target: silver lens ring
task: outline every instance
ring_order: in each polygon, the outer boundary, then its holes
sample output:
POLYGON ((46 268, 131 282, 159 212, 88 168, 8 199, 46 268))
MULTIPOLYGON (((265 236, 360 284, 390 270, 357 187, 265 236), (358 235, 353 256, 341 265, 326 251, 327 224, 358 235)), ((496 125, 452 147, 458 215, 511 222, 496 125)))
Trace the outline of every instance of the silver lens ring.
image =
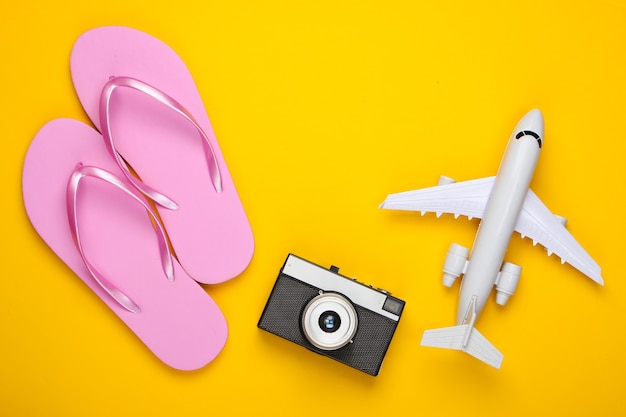
POLYGON ((322 293, 311 300, 304 309, 302 316, 302 328, 307 339, 316 347, 323 350, 335 350, 344 346, 350 342, 356 333, 358 326, 358 320, 356 311, 354 307, 346 298, 339 294, 335 293, 322 293))

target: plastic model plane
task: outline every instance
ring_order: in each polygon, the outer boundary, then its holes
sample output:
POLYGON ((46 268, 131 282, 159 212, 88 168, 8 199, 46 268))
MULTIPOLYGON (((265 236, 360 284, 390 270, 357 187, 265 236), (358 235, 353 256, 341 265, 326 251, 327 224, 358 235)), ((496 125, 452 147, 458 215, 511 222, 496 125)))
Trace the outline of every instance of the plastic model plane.
POLYGON ((456 326, 425 331, 420 345, 460 350, 464 351, 496 368, 500 368, 504 356, 491 343, 473 327, 494 286, 496 286, 496 303, 504 305, 517 287, 521 270, 520 266, 503 261, 509 242, 514 231, 545 247, 549 256, 553 253, 560 257, 563 264, 567 262, 599 284, 603 284, 600 267, 565 228, 566 220, 553 214, 529 188, 539 155, 544 143, 544 125, 542 113, 535 109, 526 114, 517 125, 511 136, 496 176, 457 183, 443 176, 439 186, 389 195, 380 207, 385 209, 408 210, 436 213, 438 218, 442 213, 447 213, 482 219, 474 242, 471 257, 468 261, 468 249, 454 243, 450 248, 444 264, 443 285, 450 287, 460 275, 464 275, 460 290, 456 326))

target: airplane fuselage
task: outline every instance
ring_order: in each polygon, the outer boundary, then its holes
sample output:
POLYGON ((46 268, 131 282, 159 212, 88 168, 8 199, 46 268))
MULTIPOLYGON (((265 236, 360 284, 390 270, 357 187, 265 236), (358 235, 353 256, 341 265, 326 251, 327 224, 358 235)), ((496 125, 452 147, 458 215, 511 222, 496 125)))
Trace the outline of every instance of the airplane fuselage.
POLYGON ((461 284, 457 316, 457 325, 465 324, 470 318, 467 313, 474 298, 475 302, 474 306, 476 315, 480 313, 494 286, 521 210, 525 200, 541 149, 541 141, 533 131, 519 123, 510 138, 496 177, 495 182, 474 242, 467 269, 461 284))

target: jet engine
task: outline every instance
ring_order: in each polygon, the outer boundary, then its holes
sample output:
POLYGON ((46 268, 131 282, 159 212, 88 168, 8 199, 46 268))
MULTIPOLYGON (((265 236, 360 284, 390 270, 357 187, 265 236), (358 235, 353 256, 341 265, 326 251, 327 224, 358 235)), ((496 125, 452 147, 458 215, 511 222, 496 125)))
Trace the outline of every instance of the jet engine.
POLYGON ((500 305, 505 305, 510 297, 516 290, 519 280, 521 272, 521 266, 507 262, 505 262, 496 280, 496 303, 500 305))
POLYGON ((467 258, 469 253, 469 249, 458 244, 454 243, 450 246, 443 267, 443 285, 447 287, 451 287, 459 276, 466 271, 467 258))

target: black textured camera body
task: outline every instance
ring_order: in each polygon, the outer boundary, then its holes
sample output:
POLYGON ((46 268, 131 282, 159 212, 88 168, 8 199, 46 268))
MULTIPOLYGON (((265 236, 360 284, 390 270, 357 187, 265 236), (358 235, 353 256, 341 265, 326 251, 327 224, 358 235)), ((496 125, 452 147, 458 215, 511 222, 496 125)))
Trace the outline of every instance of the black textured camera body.
POLYGON ((378 375, 384 358, 396 329, 405 303, 381 290, 377 290, 338 274, 336 269, 328 270, 291 255, 284 264, 287 265, 290 259, 310 264, 319 269, 321 274, 330 274, 331 280, 325 289, 286 274, 284 265, 277 279, 261 317, 257 327, 307 348, 312 351, 331 358, 371 375, 378 375), (339 293, 353 304, 358 320, 358 326, 349 343, 334 350, 321 349, 313 344, 305 335, 302 318, 306 307, 313 299, 323 293, 337 292, 332 280, 343 280, 338 282, 344 291, 339 293), (375 296, 389 298, 397 307, 397 319, 392 319, 355 303, 349 291, 359 285, 358 292, 373 291, 375 296))

